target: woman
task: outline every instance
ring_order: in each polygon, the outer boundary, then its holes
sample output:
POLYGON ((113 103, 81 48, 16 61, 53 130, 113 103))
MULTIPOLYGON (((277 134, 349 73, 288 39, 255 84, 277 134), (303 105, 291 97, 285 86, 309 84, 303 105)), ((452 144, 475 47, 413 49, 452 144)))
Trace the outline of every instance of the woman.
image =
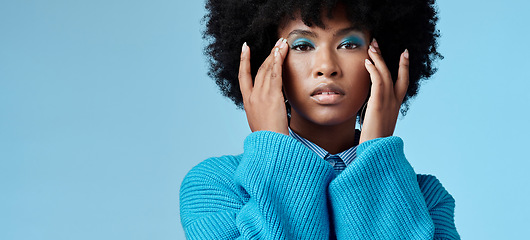
POLYGON ((453 222, 454 200, 434 176, 416 174, 404 156, 402 139, 392 136, 400 109, 406 113, 408 100, 416 94, 420 80, 430 77, 434 72, 431 64, 439 55, 436 50, 436 13, 432 1, 314 1, 222 1, 210 0, 206 6, 209 11, 206 38, 212 41, 207 50, 211 58, 211 73, 224 93, 245 110, 252 133, 245 139, 243 155, 208 158, 189 172, 181 186, 181 219, 188 239, 460 239, 453 222), (358 120, 361 124, 361 131, 354 129, 358 120))

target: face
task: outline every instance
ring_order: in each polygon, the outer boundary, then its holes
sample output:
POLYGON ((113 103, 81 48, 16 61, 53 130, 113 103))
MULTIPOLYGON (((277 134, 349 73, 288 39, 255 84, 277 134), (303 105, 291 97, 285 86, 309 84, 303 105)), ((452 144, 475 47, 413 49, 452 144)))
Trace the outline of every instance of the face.
POLYGON ((368 57, 369 34, 355 27, 347 18, 344 11, 335 10, 332 19, 323 18, 325 29, 315 26, 309 27, 304 24, 301 19, 290 20, 280 27, 279 32, 280 37, 286 38, 290 48, 284 63, 283 76, 284 90, 287 98, 292 108, 291 115, 291 125, 296 124, 301 121, 317 126, 331 126, 343 124, 351 124, 355 125, 357 113, 367 98, 370 84, 369 74, 365 67, 364 62, 368 57))

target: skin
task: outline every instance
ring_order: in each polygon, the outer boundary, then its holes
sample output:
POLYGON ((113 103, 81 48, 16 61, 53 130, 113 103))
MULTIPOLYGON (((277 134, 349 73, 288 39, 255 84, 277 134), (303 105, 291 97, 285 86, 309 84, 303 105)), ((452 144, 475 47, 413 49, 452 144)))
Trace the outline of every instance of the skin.
POLYGON ((291 122, 290 127, 301 136, 317 144, 332 153, 338 153, 354 145, 355 126, 357 113, 362 106, 368 95, 370 80, 369 73, 365 70, 364 61, 368 56, 369 34, 353 27, 349 21, 342 19, 342 14, 333 19, 323 19, 326 28, 308 27, 299 19, 295 21, 289 21, 279 32, 280 36, 286 36, 291 47, 284 63, 284 89, 287 97, 292 107, 291 122), (335 89, 331 94, 313 94, 317 91, 329 91, 335 89))
POLYGON ((408 51, 401 54, 398 76, 395 86, 375 40, 370 43, 370 33, 355 28, 347 18, 343 8, 335 8, 332 20, 323 15, 324 28, 306 26, 300 18, 286 21, 278 30, 280 38, 260 68, 253 84, 250 69, 250 49, 245 43, 242 48, 239 79, 247 120, 252 131, 268 130, 288 135, 288 124, 284 100, 284 94, 292 107, 290 128, 295 132, 333 154, 341 152, 353 146, 357 113, 362 107, 370 90, 370 97, 367 103, 363 126, 359 143, 381 137, 392 136, 400 109, 408 84, 408 51))

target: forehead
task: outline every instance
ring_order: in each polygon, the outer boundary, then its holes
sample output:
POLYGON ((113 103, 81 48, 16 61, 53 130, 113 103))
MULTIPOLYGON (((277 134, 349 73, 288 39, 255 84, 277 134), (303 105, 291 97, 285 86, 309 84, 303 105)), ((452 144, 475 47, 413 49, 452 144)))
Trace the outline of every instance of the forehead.
POLYGON ((330 33, 338 31, 342 29, 352 29, 362 31, 362 28, 351 22, 348 18, 344 9, 345 8, 335 7, 331 12, 331 16, 328 15, 328 11, 323 11, 321 14, 321 19, 324 27, 320 27, 313 24, 311 27, 306 25, 303 21, 301 16, 299 12, 295 14, 293 18, 286 18, 280 25, 278 29, 278 34, 282 37, 286 37, 290 32, 294 30, 317 31, 317 32, 321 31, 330 32, 330 33))

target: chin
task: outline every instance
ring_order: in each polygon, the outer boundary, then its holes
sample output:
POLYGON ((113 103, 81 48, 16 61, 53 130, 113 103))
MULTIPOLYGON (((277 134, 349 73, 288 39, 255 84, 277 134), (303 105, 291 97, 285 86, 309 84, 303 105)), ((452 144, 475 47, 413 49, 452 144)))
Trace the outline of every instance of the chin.
POLYGON ((352 111, 355 107, 350 108, 346 108, 343 106, 336 106, 332 107, 330 106, 323 108, 319 107, 307 108, 298 109, 292 106, 291 122, 295 121, 304 122, 315 127, 321 126, 324 127, 340 126, 345 124, 349 126, 356 123, 357 117, 357 112, 352 111))
POLYGON ((325 119, 315 119, 315 121, 312 121, 314 124, 322 126, 328 126, 328 127, 340 125, 345 123, 349 121, 351 119, 346 120, 344 119, 331 118, 327 118, 325 119))
POLYGON ((310 116, 306 119, 313 123, 313 124, 321 126, 335 126, 347 123, 350 123, 355 124, 356 120, 356 114, 348 115, 333 113, 327 113, 323 112, 325 113, 320 113, 316 115, 310 116))

